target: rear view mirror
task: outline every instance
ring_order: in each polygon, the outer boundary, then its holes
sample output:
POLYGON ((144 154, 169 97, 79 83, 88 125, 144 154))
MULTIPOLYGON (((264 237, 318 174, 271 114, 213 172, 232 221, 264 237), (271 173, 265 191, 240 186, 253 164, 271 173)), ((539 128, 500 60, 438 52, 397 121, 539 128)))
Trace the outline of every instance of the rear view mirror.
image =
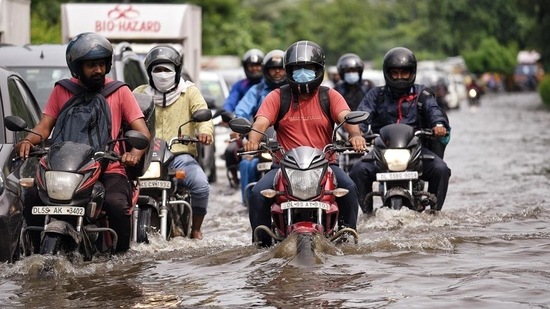
POLYGON ((229 121, 229 127, 235 132, 241 134, 246 134, 250 132, 252 128, 252 125, 249 120, 248 120, 244 118, 234 118, 229 121))

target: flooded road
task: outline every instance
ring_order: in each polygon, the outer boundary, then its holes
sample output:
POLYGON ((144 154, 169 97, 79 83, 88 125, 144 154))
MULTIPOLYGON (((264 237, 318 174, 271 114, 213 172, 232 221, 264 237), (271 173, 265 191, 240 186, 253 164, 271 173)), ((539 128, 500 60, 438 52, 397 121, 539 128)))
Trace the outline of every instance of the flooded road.
MULTIPOLYGON (((474 112, 466 106, 449 114, 453 131, 445 158, 452 171, 446 204, 438 215, 420 214, 405 210, 398 212, 380 209, 374 217, 360 216, 358 224, 360 243, 321 247, 308 262, 298 260, 280 248, 260 251, 250 244, 251 235, 246 209, 240 205, 240 193, 229 188, 221 162, 218 183, 212 186, 211 201, 204 227, 204 241, 177 238, 167 242, 155 238, 150 245, 133 245, 129 253, 109 259, 99 258, 89 263, 72 264, 60 258, 27 257, 17 263, 0 265, 0 308, 191 308, 204 306, 214 308, 432 308, 454 307, 463 308, 550 308, 550 111, 542 108, 537 93, 489 95, 482 98, 482 106, 474 112), (50 265, 50 271, 44 272, 44 264, 50 265)), ((223 151, 223 141, 218 141, 218 152, 223 151)))

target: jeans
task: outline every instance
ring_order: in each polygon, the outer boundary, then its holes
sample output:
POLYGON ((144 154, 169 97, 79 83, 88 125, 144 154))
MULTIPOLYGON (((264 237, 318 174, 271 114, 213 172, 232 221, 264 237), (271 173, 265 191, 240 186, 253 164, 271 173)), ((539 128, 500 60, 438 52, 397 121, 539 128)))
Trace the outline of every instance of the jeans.
POLYGON ((190 154, 181 154, 176 156, 170 166, 170 169, 185 170, 186 177, 178 182, 178 188, 184 188, 189 190, 191 198, 191 204, 194 215, 206 215, 207 211, 208 199, 209 201, 210 185, 206 175, 196 160, 190 154))
POLYGON ((243 205, 246 206, 246 194, 245 190, 247 185, 258 180, 258 175, 257 166, 259 161, 259 157, 255 157, 249 158, 243 157, 239 163, 240 179, 241 188, 242 200, 243 205))
MULTIPOLYGON (((425 147, 423 147, 421 151, 421 155, 431 155, 435 157, 433 160, 422 160, 423 170, 421 178, 422 179, 429 182, 428 191, 437 196, 437 210, 441 210, 445 200, 451 171, 443 160, 425 147)), ((376 174, 381 171, 377 167, 374 162, 364 161, 357 161, 352 167, 350 174, 358 189, 359 199, 360 203, 364 203, 365 197, 372 192, 372 185, 376 178, 376 174)))
MULTIPOLYGON (((270 199, 262 195, 261 191, 265 189, 272 189, 274 180, 279 168, 274 165, 272 170, 259 180, 252 190, 250 197, 249 219, 251 224, 252 232, 261 224, 271 228, 271 205, 275 202, 274 198, 270 199)), ((351 179, 343 170, 336 165, 330 165, 337 182, 337 187, 348 189, 349 193, 339 198, 335 198, 339 208, 339 220, 345 226, 356 230, 357 217, 358 215, 358 200, 357 189, 354 182, 351 179)), ((268 247, 271 243, 271 237, 261 230, 258 234, 260 245, 268 247)))

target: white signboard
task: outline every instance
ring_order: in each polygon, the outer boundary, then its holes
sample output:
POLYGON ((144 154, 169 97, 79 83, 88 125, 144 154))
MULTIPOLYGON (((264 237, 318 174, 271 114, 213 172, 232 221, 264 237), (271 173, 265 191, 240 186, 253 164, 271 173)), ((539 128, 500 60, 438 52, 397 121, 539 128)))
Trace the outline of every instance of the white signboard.
POLYGON ((174 39, 182 40, 185 36, 185 29, 186 15, 191 6, 187 5, 153 4, 70 4, 63 4, 64 26, 66 29, 64 41, 68 41, 71 38, 81 33, 90 31, 99 33, 110 39, 130 40, 135 39, 143 40, 174 39))

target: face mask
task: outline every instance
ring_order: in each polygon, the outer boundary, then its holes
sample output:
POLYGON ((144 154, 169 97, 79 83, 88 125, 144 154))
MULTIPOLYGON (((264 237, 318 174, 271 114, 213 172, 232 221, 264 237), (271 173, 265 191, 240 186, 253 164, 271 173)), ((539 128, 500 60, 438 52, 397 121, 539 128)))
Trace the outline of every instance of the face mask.
POLYGON ((354 84, 358 82, 359 80, 359 76, 358 72, 350 72, 344 74, 344 79, 346 83, 350 84, 354 84))
POLYGON ((315 76, 315 71, 309 69, 303 69, 305 68, 299 69, 293 71, 293 80, 299 83, 306 83, 311 81, 314 80, 315 76))
POLYGON ((154 84, 158 91, 162 92, 166 92, 172 88, 174 86, 175 82, 175 72, 158 72, 156 73, 154 72, 150 75, 152 75, 152 79, 154 84))

